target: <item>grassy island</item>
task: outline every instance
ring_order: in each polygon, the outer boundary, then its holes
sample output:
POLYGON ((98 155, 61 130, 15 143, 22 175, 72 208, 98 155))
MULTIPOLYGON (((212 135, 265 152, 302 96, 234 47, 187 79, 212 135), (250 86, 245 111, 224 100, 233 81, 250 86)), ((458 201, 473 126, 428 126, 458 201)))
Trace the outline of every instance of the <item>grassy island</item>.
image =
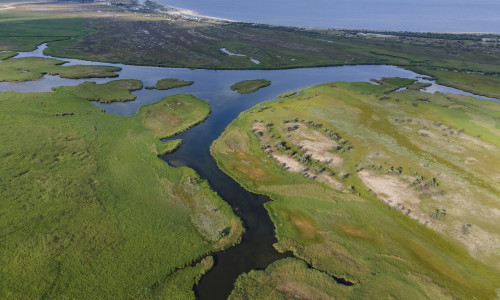
POLYGON ((399 87, 411 85, 412 81, 395 78, 385 78, 379 84, 334 82, 309 88, 287 98, 262 103, 240 115, 212 145, 211 151, 221 169, 250 191, 269 195, 273 200, 265 205, 276 227, 278 242, 275 246, 279 251, 292 251, 295 258, 278 261, 262 271, 253 271, 239 277, 232 295, 235 300, 241 297, 271 299, 296 295, 307 298, 312 295, 348 299, 397 297, 402 298, 495 298, 500 280, 499 247, 500 229, 496 212, 500 211, 498 177, 500 138, 497 121, 500 115, 500 103, 464 96, 444 94, 430 94, 410 89, 395 91, 399 87))
POLYGON ((41 79, 45 74, 52 75, 58 75, 63 78, 75 79, 84 78, 94 78, 119 77, 117 73, 122 68, 111 66, 87 65, 77 65, 63 66, 64 61, 55 59, 35 57, 24 57, 22 58, 11 58, 0 62, 0 82, 18 82, 36 80, 41 79))
POLYGON ((187 86, 194 84, 194 81, 188 81, 182 80, 175 78, 166 78, 158 80, 155 86, 147 86, 146 89, 152 89, 165 90, 182 87, 187 86))
POLYGON ((232 85, 231 85, 230 89, 239 93, 240 94, 247 94, 255 92, 262 88, 266 87, 271 85, 271 81, 270 81, 263 79, 259 79, 255 80, 247 80, 238 82, 232 85))
POLYGON ((137 97, 129 92, 139 90, 143 87, 141 80, 116 80, 101 84, 97 84, 94 82, 85 82, 76 86, 65 86, 53 88, 51 89, 57 92, 74 96, 91 101, 95 101, 103 103, 133 101, 137 97))
POLYGON ((209 104, 190 95, 178 95, 167 97, 153 104, 141 107, 136 115, 125 117, 108 114, 74 93, 65 93, 56 88, 56 92, 40 93, 0 93, 0 158, 0 237, 0 298, 38 298, 44 295, 49 298, 166 298, 179 299, 194 298, 192 287, 212 265, 213 261, 209 254, 237 243, 243 230, 242 224, 225 202, 192 169, 171 167, 156 157, 179 146, 179 141, 161 143, 160 138, 174 135, 203 121, 210 112, 209 104))

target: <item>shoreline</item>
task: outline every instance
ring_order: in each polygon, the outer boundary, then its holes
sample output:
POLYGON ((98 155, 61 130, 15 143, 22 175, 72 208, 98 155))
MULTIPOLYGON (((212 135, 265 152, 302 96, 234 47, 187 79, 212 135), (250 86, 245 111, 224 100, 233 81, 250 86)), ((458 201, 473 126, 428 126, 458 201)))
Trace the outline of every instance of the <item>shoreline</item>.
POLYGON ((407 33, 430 34, 446 34, 469 35, 500 35, 500 31, 498 32, 465 31, 458 31, 454 32, 450 31, 428 31, 406 30, 371 29, 365 28, 328 27, 322 26, 307 26, 293 25, 273 24, 240 20, 212 16, 200 13, 195 10, 162 4, 153 0, 157 4, 166 8, 166 13, 169 14, 183 17, 196 20, 201 19, 239 23, 243 23, 248 24, 261 26, 284 27, 297 28, 305 30, 325 30, 358 31, 361 33, 372 33, 376 34, 385 33, 407 33))
POLYGON ((171 6, 164 5, 157 2, 160 6, 161 5, 167 9, 167 13, 173 15, 180 16, 193 19, 205 19, 218 21, 233 22, 241 22, 236 20, 211 16, 198 13, 197 11, 188 9, 171 6))
POLYGON ((12 9, 16 9, 16 5, 15 7, 14 5, 19 3, 7 3, 5 4, 0 4, 0 11, 12 9))

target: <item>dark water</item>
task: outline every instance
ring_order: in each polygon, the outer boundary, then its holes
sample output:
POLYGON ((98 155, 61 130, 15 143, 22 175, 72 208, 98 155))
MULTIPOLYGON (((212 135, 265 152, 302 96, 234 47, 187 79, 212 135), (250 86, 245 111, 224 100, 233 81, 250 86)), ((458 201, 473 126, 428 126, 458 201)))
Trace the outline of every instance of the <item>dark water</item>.
MULTIPOLYGON (((274 226, 262 204, 270 200, 268 197, 247 192, 228 176, 219 170, 213 158, 206 151, 193 151, 192 142, 183 145, 184 149, 162 158, 174 167, 187 166, 197 170, 202 178, 208 179, 214 190, 226 201, 230 204, 237 215, 243 220, 246 232, 240 244, 214 255, 215 267, 206 274, 195 288, 195 293, 199 299, 226 299, 233 288, 233 283, 240 274, 255 269, 263 269, 276 260, 289 256, 289 254, 280 254, 271 246, 277 241, 274 234, 274 226)), ((198 140, 203 133, 203 129, 193 133, 198 140)), ((186 141, 185 136, 178 136, 186 141)))
MULTIPOLYGON (((211 116, 203 123, 176 137, 183 139, 184 144, 174 153, 161 158, 174 167, 187 166, 197 171, 225 201, 229 203, 237 215, 244 221, 246 232, 240 244, 225 251, 215 254, 215 265, 201 280, 195 290, 199 299, 225 299, 231 291, 235 281, 240 274, 255 269, 263 269, 276 260, 290 255, 278 253, 272 246, 276 241, 274 227, 263 205, 270 198, 250 193, 245 190, 229 177, 219 170, 209 151, 210 145, 241 112, 263 101, 274 99, 279 94, 287 91, 300 89, 320 83, 340 80, 345 81, 366 81, 383 77, 397 77, 415 78, 418 74, 393 66, 351 66, 281 70, 250 70, 238 71, 192 70, 186 69, 131 66, 116 64, 124 69, 120 73, 119 79, 141 79, 145 85, 154 85, 159 78, 172 77, 196 81, 191 86, 165 91, 150 90, 144 89, 133 93, 137 95, 136 101, 130 102, 106 104, 95 103, 110 113, 121 115, 132 115, 143 105, 153 103, 166 96, 179 93, 190 93, 209 102, 212 108, 211 116), (240 95, 230 90, 229 86, 240 80, 261 78, 271 80, 272 85, 252 94, 240 95)), ((57 76, 46 76, 43 80, 21 83, 0 83, 0 91, 38 92, 49 91, 51 86, 76 85, 86 80, 61 79, 57 76)), ((444 87, 435 84, 428 90, 471 95, 460 90, 444 87)), ((20 56, 42 56, 43 45, 33 52, 21 53, 20 56)), ((68 59, 70 64, 102 64, 92 62, 68 59)), ((113 80, 108 79, 92 79, 99 83, 113 80)))
POLYGON ((408 0, 311 0, 307 1, 273 0, 239 0, 157 0, 160 4, 181 8, 190 9, 200 14, 248 22, 307 27, 319 27, 378 30, 449 32, 481 32, 500 33, 500 0, 422 0, 418 1, 408 0))

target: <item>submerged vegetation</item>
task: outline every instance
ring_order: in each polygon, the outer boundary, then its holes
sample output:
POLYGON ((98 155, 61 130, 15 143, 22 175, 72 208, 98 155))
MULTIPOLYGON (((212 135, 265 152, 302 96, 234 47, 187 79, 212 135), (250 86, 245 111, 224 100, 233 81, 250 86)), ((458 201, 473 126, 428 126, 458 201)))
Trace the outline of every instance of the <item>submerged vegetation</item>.
POLYGON ((276 227, 278 242, 275 246, 279 251, 290 251, 303 262, 291 259, 276 262, 264 271, 254 271, 239 277, 232 295, 235 299, 261 297, 268 298, 298 295, 307 298, 308 293, 349 299, 394 297, 399 298, 494 298, 500 277, 498 258, 500 232, 495 211, 499 211, 497 178, 499 161, 500 137, 496 120, 500 115, 500 103, 463 96, 425 93, 410 89, 387 92, 388 87, 412 85, 411 81, 395 78, 385 78, 379 86, 366 83, 329 83, 303 90, 297 95, 259 105, 241 114, 212 146, 211 151, 221 169, 252 192, 267 194, 274 200, 265 205, 276 227))
POLYGON ((151 89, 166 90, 181 87, 188 86, 194 84, 194 81, 187 81, 181 80, 174 78, 166 78, 158 80, 155 86, 147 86, 146 89, 151 89))
POLYGON ((0 136, 2 164, 0 164, 0 265, 0 297, 5 298, 37 298, 43 295, 50 298, 140 298, 147 297, 194 298, 192 286, 213 264, 211 257, 196 261, 213 252, 231 246, 238 241, 243 230, 242 225, 229 206, 191 169, 170 167, 156 156, 178 146, 179 141, 161 143, 160 138, 174 135, 204 120, 210 112, 209 104, 190 95, 175 95, 143 107, 133 116, 125 117, 107 114, 75 93, 64 93, 57 90, 51 93, 0 93, 0 136))
POLYGON ((271 85, 271 82, 267 80, 263 79, 258 79, 254 80, 247 80, 238 82, 232 85, 231 85, 230 89, 239 93, 240 94, 247 94, 255 92, 262 88, 266 87, 271 85))

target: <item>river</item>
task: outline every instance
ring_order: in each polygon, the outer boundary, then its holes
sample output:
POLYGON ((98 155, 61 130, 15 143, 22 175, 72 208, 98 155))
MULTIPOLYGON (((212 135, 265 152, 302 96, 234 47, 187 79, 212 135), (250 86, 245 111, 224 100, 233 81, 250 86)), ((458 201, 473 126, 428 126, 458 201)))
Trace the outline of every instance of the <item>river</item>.
MULTIPOLYGON (((183 139, 183 144, 175 153, 160 158, 175 167, 188 166, 197 171, 203 179, 207 180, 215 191, 230 204, 237 215, 244 221, 246 232, 240 244, 214 255, 215 265, 201 280, 195 288, 198 299, 226 299, 239 275, 254 269, 263 269, 276 260, 291 255, 279 253, 272 246, 276 241, 274 227, 263 205, 270 200, 268 197, 247 192, 228 176, 219 170, 209 151, 210 145, 241 112, 263 101, 274 99, 279 94, 287 91, 300 89, 324 82, 337 81, 368 81, 373 78, 390 77, 418 78, 419 74, 393 66, 375 65, 346 66, 277 70, 198 70, 101 63, 71 59, 64 59, 70 64, 92 64, 120 66, 123 70, 119 72, 119 79, 139 79, 146 85, 153 85, 161 78, 173 77, 185 80, 195 81, 194 85, 165 91, 143 89, 133 92, 137 97, 136 101, 106 104, 94 103, 108 112, 119 115, 133 115, 141 106, 155 102, 166 96, 181 93, 190 93, 201 99, 207 100, 212 108, 211 114, 205 122, 175 137, 183 139), (263 78, 272 81, 272 85, 251 94, 240 95, 229 89, 230 85, 242 80, 263 78)), ((42 80, 18 83, 0 83, 0 91, 35 92, 47 92, 52 87, 64 85, 76 85, 89 79, 64 79, 57 76, 45 76, 42 80)), ((434 84, 427 90, 432 92, 439 91, 469 95, 473 94, 434 84)), ((27 57, 31 56, 48 57, 42 54, 47 44, 43 44, 33 51, 20 53, 17 57, 27 57)), ((98 83, 103 83, 117 78, 91 79, 98 83)))

